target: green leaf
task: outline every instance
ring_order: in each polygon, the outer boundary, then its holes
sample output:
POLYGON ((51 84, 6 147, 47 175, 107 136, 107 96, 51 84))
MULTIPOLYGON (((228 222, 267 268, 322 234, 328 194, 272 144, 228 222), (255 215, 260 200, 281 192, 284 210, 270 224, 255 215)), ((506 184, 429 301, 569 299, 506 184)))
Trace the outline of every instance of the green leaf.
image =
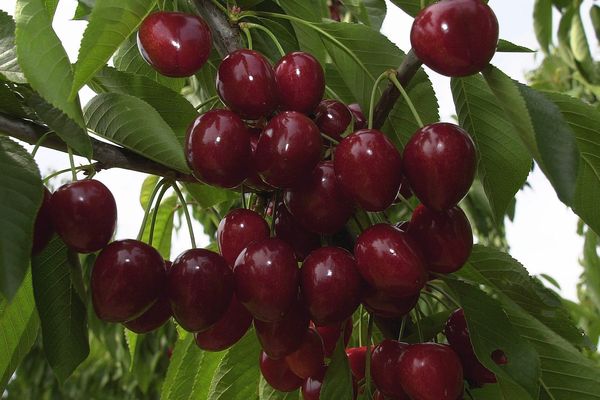
POLYGON ((150 197, 156 186, 160 178, 154 175, 150 175, 144 179, 141 189, 140 194, 140 203, 142 210, 146 209, 148 204, 150 201, 150 197))
POLYGON ((202 184, 183 183, 188 192, 198 204, 202 208, 206 209, 227 201, 234 200, 238 198, 240 194, 229 190, 202 184))
POLYGON ((81 269, 77 253, 69 249, 56 235, 43 252, 32 259, 32 279, 36 305, 41 323, 43 344, 46 357, 58 379, 63 382, 70 376, 80 363, 86 359, 89 353, 88 335, 86 317, 86 307, 75 287, 72 276, 78 274, 81 281, 81 269))
POLYGON ((343 338, 341 338, 337 344, 330 364, 327 369, 321 390, 320 397, 321 400, 351 400, 353 397, 353 390, 352 375, 347 355, 346 354, 343 338))
POLYGON ((591 9, 590 10, 590 16, 592 23, 596 36, 598 42, 600 42, 600 6, 596 5, 592 5, 591 9))
POLYGON ((39 321, 35 305, 30 272, 28 272, 25 277, 20 288, 11 303, 7 303, 5 299, 0 299, 0 343, 2 343, 2 351, 0 351, 0 391, 3 392, 9 380, 18 366, 27 354, 35 342, 37 337, 39 326, 39 321))
MULTIPOLYGON (((326 54, 327 53, 320 36, 317 32, 304 24, 296 22, 290 22, 296 32, 297 39, 301 50, 308 52, 314 56, 324 65, 327 59, 326 54)), ((286 14, 303 19, 303 20, 316 23, 321 22, 320 4, 320 0, 278 0, 278 3, 286 14)))
POLYGON ((353 94, 345 83, 335 65, 328 63, 324 67, 327 85, 327 88, 333 92, 333 93, 326 91, 326 95, 335 98, 339 98, 343 103, 350 104, 357 101, 356 100, 353 94))
POLYGON ((391 0, 392 3, 397 6, 408 14, 414 17, 419 13, 421 9, 421 5, 427 6, 435 2, 437 0, 391 0))
MULTIPOLYGON (((165 260, 169 260, 171 251, 171 242, 174 216, 178 200, 176 196, 170 196, 162 201, 157 215, 153 238, 153 245, 165 260)), ((148 243, 151 225, 149 220, 142 236, 142 241, 148 243)), ((152 209, 150 215, 153 215, 154 209, 152 209)))
POLYGON ((552 8, 552 4, 551 0, 535 0, 533 14, 534 24, 534 28, 537 40, 545 54, 549 54, 549 47, 552 42, 553 27, 552 8))
MULTIPOLYGON (((421 334, 424 340, 431 340, 436 337, 436 335, 442 332, 449 317, 452 311, 450 310, 446 310, 429 315, 419 321, 421 334)), ((421 343, 419 332, 415 330, 414 332, 407 336, 402 338, 402 341, 408 343, 421 343)))
POLYGON ((29 267, 29 262, 32 246, 32 241, 35 218, 42 201, 43 189, 39 171, 33 158, 18 144, 5 136, 0 136, 0 200, 0 261, 0 292, 10 301, 17 292, 29 267))
POLYGON ((284 393, 285 392, 280 392, 272 388, 261 375, 259 385, 258 392, 259 400, 295 400, 299 399, 299 392, 297 391, 290 392, 284 393))
POLYGON ((28 118, 29 116, 23 107, 21 102, 9 87, 5 84, 0 82, 0 112, 10 116, 13 116, 19 118, 28 118))
POLYGON ((598 73, 596 64, 592 56, 588 42, 587 37, 581 16, 579 10, 573 13, 573 18, 570 31, 570 44, 572 52, 579 70, 589 83, 597 83, 598 73))
POLYGON ((536 51, 523 46, 517 45, 506 40, 502 39, 500 39, 497 46, 497 52, 523 53, 535 53, 536 51))
POLYGON ((26 83, 26 79, 18 64, 15 43, 15 23, 12 17, 0 9, 0 75, 11 81, 18 83, 26 83))
POLYGON ((598 246, 600 243, 600 237, 591 230, 588 230, 585 235, 584 250, 583 259, 581 263, 584 268, 585 278, 586 292, 589 296, 595 307, 600 311, 600 258, 598 254, 598 246))
POLYGON ((183 153, 183 149, 172 129, 149 104, 133 96, 114 93, 105 93, 94 97, 87 105, 85 109, 85 117, 89 128, 97 134, 125 147, 147 158, 184 173, 189 171, 183 153))
POLYGON ((352 12, 360 22, 376 30, 380 30, 387 11, 385 0, 350 0, 345 2, 345 6, 352 12))

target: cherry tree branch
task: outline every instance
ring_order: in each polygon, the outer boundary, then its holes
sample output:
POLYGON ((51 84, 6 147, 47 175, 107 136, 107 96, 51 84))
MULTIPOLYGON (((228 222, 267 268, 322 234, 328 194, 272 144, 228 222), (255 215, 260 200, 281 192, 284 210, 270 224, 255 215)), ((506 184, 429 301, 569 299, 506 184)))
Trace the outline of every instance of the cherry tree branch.
POLYGON ((223 15, 223 12, 209 0, 192 0, 198 12, 210 27, 212 32, 214 45, 219 55, 223 58, 228 54, 236 50, 243 48, 243 43, 239 28, 228 20, 227 16, 223 15))

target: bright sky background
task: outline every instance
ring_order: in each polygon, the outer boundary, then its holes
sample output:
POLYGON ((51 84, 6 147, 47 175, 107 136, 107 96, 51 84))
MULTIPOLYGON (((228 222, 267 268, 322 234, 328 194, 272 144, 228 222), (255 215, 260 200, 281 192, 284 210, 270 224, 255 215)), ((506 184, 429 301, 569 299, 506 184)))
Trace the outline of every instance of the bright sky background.
MULTIPOLYGON (((529 180, 532 187, 519 193, 515 223, 508 223, 507 232, 512 255, 526 266, 532 274, 546 273, 556 278, 562 286, 564 296, 570 299, 576 299, 576 286, 581 270, 578 260, 582 251, 583 241, 576 233, 577 217, 558 200, 554 191, 544 176, 539 172, 534 172, 529 180)), ((139 201, 139 192, 144 178, 143 174, 122 170, 109 170, 99 173, 96 177, 108 186, 116 198, 119 209, 118 239, 136 237, 143 214, 139 201)), ((539 48, 534 35, 532 19, 533 0, 506 1, 500 0, 490 0, 489 4, 496 11, 500 24, 500 37, 514 43, 535 49, 539 48)), ((76 0, 61 0, 54 21, 54 28, 61 39, 72 62, 76 61, 79 44, 87 22, 71 21, 76 5, 76 0)), ((388 2, 388 15, 382 31, 405 52, 410 49, 409 34, 412 19, 388 2)), ((536 55, 498 54, 492 62, 515 79, 524 82, 524 73, 536 67, 536 55)), ((428 71, 440 100, 440 113, 443 119, 449 121, 455 112, 449 85, 449 79, 428 71)), ((52 170, 68 168, 68 160, 65 154, 41 148, 36 157, 43 175, 52 170)), ((174 238, 172 255, 174 256, 190 247, 186 229, 182 229, 180 235, 174 238)), ((2 0, 0 8, 14 15, 16 0, 2 0)), ((81 92, 82 101, 86 101, 94 94, 87 88, 81 92)), ((585 20, 592 0, 585 0, 583 10, 585 20)), ((205 236, 198 245, 204 245, 209 241, 205 236)), ((200 227, 196 225, 198 233, 200 227)))

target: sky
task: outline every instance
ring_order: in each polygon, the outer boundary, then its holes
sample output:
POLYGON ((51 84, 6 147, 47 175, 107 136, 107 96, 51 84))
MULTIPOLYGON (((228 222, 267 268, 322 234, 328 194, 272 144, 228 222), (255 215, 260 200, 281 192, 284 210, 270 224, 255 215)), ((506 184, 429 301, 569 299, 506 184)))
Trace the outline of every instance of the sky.
MULTIPOLYGON (((518 203, 514 223, 508 222, 507 234, 512 256, 526 266, 531 274, 548 273, 560 282, 563 296, 572 300, 576 300, 576 285, 582 270, 578 261, 582 251, 583 241, 576 233, 578 217, 561 203, 546 178, 536 169, 529 178, 531 186, 517 194, 518 203)), ((100 172, 95 178, 106 184, 113 193, 118 205, 119 219, 117 239, 136 238, 143 215, 139 200, 139 194, 144 175, 136 172, 114 169, 100 172)), ((500 38, 534 49, 539 49, 533 30, 532 14, 534 0, 507 1, 503 0, 490 0, 489 3, 497 15, 500 25, 500 38), (514 9, 518 3, 519 11, 514 9)), ((77 4, 75 0, 61 0, 55 16, 53 27, 62 41, 72 62, 76 61, 81 37, 87 22, 70 20, 77 4)), ((386 0, 388 7, 388 14, 381 31, 406 52, 410 49, 409 35, 412 19, 386 0)), ((524 73, 534 68, 539 63, 535 54, 496 54, 492 62, 515 79, 525 83, 524 73)), ((455 112, 450 89, 450 80, 428 70, 439 100, 441 117, 445 121, 452 121, 451 117, 455 112)), ((68 157, 63 153, 41 148, 36 158, 42 174, 69 167, 68 157)), ((190 244, 186 229, 182 229, 173 239, 173 257, 189 248, 190 244)), ((0 9, 14 15, 16 0, 1 0, 0 9)), ((80 94, 84 103, 94 94, 85 87, 80 94)), ((208 238, 197 234, 200 247, 208 243, 208 238)), ((592 0, 585 0, 583 9, 588 10, 592 0)), ((195 232, 200 232, 200 225, 195 223, 195 232)), ((586 19, 586 28, 590 30, 590 24, 586 19)), ((84 159, 77 159, 78 162, 85 163, 84 159)))

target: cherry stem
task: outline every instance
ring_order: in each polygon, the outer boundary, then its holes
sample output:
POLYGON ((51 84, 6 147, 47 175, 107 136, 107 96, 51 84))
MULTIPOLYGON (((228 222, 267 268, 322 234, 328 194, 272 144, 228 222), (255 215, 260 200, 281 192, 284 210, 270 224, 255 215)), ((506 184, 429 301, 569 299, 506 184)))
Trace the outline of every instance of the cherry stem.
MULTIPOLYGON (((66 169, 60 170, 53 173, 47 176, 43 179, 43 183, 46 183, 51 179, 55 177, 64 173, 71 172, 74 170, 72 168, 68 168, 66 169)), ((75 170, 79 171, 84 170, 92 170, 94 169, 94 165, 85 165, 83 166, 75 167, 75 170)))
POLYGON ((419 340, 421 342, 423 342, 423 338, 420 321, 421 317, 420 316, 420 310, 418 310, 418 312, 416 307, 413 311, 413 313, 415 317, 415 326, 416 324, 419 340))
POLYGON ((163 197, 169 188, 169 185, 163 185, 162 189, 158 195, 156 199, 151 222, 148 243, 151 247, 152 246, 154 235, 156 221, 163 197))
POLYGON ((341 102, 342 102, 342 100, 341 98, 330 86, 326 85, 325 88, 326 91, 329 95, 331 97, 341 102))
POLYGON ((214 95, 216 96, 213 96, 199 104, 195 109, 198 111, 210 103, 213 102, 219 98, 218 95, 214 95))
POLYGON ((180 203, 182 206, 188 227, 192 248, 197 248, 195 237, 193 230, 192 221, 190 215, 189 210, 186 204, 186 200, 176 182, 172 182, 172 186, 176 193, 179 198, 180 203))
POLYGON ((73 181, 77 181, 77 168, 75 167, 75 163, 73 153, 71 148, 69 146, 67 149, 68 153, 69 161, 71 168, 72 175, 72 179, 73 181))
POLYGON ((243 32, 245 33, 247 40, 247 48, 251 50, 253 49, 253 42, 252 37, 250 31, 251 30, 247 28, 249 27, 241 27, 243 32))
POLYGON ((375 104, 375 97, 380 84, 384 79, 388 78, 390 72, 389 71, 385 71, 378 77, 374 84, 371 95, 370 102, 369 110, 368 129, 372 129, 373 125, 373 121, 375 104))
POLYGON ((137 238, 138 241, 141 241, 150 213, 152 205, 157 195, 163 186, 167 184, 167 179, 161 179, 157 184, 153 190, 151 194, 145 209, 144 211, 144 215, 137 238))
POLYGON ((286 55, 286 53, 282 46, 276 37, 271 30, 266 27, 262 25, 248 22, 238 24, 244 31, 252 29, 257 29, 262 31, 266 33, 270 38, 277 48, 282 57, 286 55))
POLYGON ((328 141, 334 143, 334 144, 338 144, 340 143, 339 141, 324 133, 321 133, 321 136, 328 141))
POLYGON ((247 209, 246 194, 245 189, 243 185, 241 185, 241 198, 242 208, 247 209))
POLYGON ((392 72, 388 72, 388 77, 390 81, 394 84, 403 97, 407 103, 414 117, 420 128, 422 128, 424 125, 412 101, 398 79, 395 71, 390 71, 392 72))
POLYGON ((55 132, 51 130, 42 135, 38 141, 36 143, 31 153, 32 157, 35 157, 37 152, 45 140, 50 134, 54 133, 55 132))
POLYGON ((399 193, 398 196, 401 201, 407 206, 407 208, 412 211, 410 212, 414 212, 415 208, 406 198, 399 193))
POLYGON ((407 315, 405 315, 402 319, 401 325, 398 337, 398 341, 400 342, 401 341, 404 334, 407 322, 407 315))
POLYGON ((362 322, 363 322, 364 311, 364 307, 361 305, 359 310, 358 331, 358 337, 359 347, 363 347, 363 326, 362 322))
POLYGON ((449 294, 442 289, 436 286, 431 284, 427 284, 427 287, 438 292, 439 293, 444 297, 451 301, 455 306, 459 308, 461 307, 458 301, 456 300, 449 294))
POLYGON ((225 14, 228 15, 229 13, 228 9, 221 4, 218 0, 211 0, 211 2, 225 14))
POLYGON ((367 335, 367 347, 366 362, 365 373, 366 389, 369 400, 372 398, 371 391, 371 360, 372 356, 371 347, 373 328, 374 321, 373 316, 369 314, 368 326, 367 335))
POLYGON ((174 5, 173 3, 173 8, 174 12, 178 12, 178 0, 175 0, 173 1, 174 5))

